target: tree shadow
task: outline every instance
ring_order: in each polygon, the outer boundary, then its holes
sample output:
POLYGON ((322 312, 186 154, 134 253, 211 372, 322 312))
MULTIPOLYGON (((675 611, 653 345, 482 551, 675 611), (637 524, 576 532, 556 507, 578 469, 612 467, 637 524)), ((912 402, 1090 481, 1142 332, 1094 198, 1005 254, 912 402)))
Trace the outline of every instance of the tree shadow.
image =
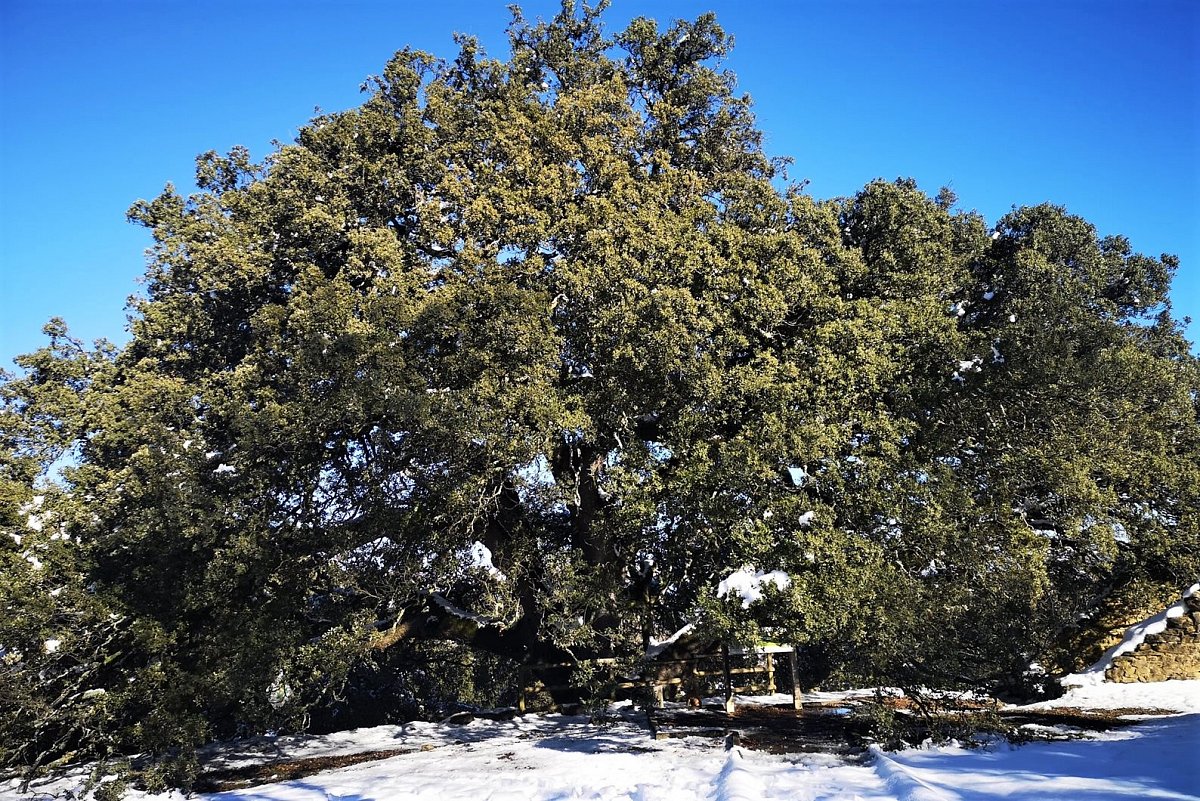
POLYGON ((1136 724, 1127 729, 1129 737, 1004 746, 988 751, 967 754, 947 752, 911 752, 889 755, 902 769, 919 775, 921 779, 957 793, 964 801, 1043 801, 1050 798, 1074 799, 1171 799, 1175 801, 1200 801, 1200 723, 1200 715, 1190 715, 1136 724))

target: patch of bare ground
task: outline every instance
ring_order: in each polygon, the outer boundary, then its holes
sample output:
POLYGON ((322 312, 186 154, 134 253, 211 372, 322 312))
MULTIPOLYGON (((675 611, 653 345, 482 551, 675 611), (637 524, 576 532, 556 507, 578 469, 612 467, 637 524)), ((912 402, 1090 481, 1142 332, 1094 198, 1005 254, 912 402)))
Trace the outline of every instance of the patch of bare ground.
POLYGON ((790 707, 740 706, 732 715, 712 709, 655 709, 649 716, 652 735, 657 739, 692 736, 726 737, 744 747, 776 753, 817 752, 853 757, 864 753, 868 727, 865 721, 850 716, 846 707, 808 707, 798 712, 790 707))
POLYGON ((193 790, 204 793, 222 792, 265 784, 302 778, 321 772, 367 762, 381 760, 421 751, 432 750, 435 746, 426 745, 419 747, 366 751, 353 754, 286 760, 242 767, 203 772, 193 785, 193 790))
POLYGON ((1064 708, 1048 710, 1004 710, 989 702, 972 702, 931 714, 917 714, 907 699, 886 699, 883 706, 896 713, 885 732, 878 729, 878 719, 856 712, 852 705, 807 705, 799 712, 788 706, 741 706, 731 715, 715 709, 684 709, 654 710, 649 717, 652 733, 657 739, 692 736, 725 737, 743 747, 775 753, 827 753, 852 758, 860 757, 872 741, 892 747, 951 737, 968 742, 977 737, 1004 737, 1013 742, 1072 739, 1138 723, 1137 717, 1171 715, 1169 710, 1131 708, 1107 710, 1064 708))
POLYGON ((1065 725, 1093 731, 1104 731, 1114 728, 1132 725, 1140 721, 1134 718, 1167 716, 1177 714, 1170 710, 1150 708, 1139 708, 1095 709, 1088 710, 1072 707, 1061 707, 1048 710, 998 710, 997 714, 1004 720, 1021 725, 1027 724, 1056 725, 1065 725))

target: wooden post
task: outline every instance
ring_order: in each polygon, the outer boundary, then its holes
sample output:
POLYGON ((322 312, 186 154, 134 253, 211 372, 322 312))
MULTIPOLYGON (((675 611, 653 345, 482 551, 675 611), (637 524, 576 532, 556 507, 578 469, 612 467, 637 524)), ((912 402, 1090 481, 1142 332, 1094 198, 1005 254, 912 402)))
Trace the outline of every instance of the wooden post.
POLYGON ((765 654, 767 679, 766 692, 769 695, 776 693, 775 672, 773 654, 769 652, 765 654))
POLYGON ((526 713, 527 697, 527 685, 529 678, 529 671, 523 666, 518 669, 519 689, 517 703, 518 712, 522 715, 526 713))
POLYGON ((799 659, 799 650, 798 646, 794 646, 790 655, 793 704, 794 709, 798 711, 802 709, 802 693, 800 680, 799 659))
POLYGON ((735 708, 735 703, 733 698, 734 692, 731 673, 729 648, 727 644, 722 646, 723 667, 725 684, 725 712, 730 715, 734 714, 735 708))

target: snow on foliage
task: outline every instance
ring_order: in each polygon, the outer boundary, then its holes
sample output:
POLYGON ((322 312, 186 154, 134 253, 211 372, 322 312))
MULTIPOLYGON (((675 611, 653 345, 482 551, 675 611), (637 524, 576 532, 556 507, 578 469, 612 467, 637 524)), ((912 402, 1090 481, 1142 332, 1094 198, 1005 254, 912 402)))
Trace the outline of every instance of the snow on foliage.
POLYGON ((473 566, 484 570, 498 580, 502 581, 506 580, 505 574, 494 566, 492 559, 492 552, 481 541, 475 541, 469 549, 469 557, 473 566))
POLYGON ((803 487, 808 481, 810 477, 808 473, 803 467, 797 466, 788 467, 789 478, 793 486, 798 487, 803 487))
POLYGON ((267 688, 267 700, 271 707, 277 709, 284 707, 290 702, 293 696, 293 692, 287 682, 284 672, 280 670, 274 680, 267 688))
POLYGON ((964 372, 979 372, 982 361, 978 356, 970 360, 960 360, 958 363, 958 370, 964 372))
POLYGON ((732 573, 719 583, 716 596, 723 598, 731 594, 741 596, 743 609, 749 608, 751 604, 761 599, 764 593, 764 586, 769 583, 773 583, 780 591, 785 590, 791 583, 791 579, 785 572, 778 570, 767 572, 755 572, 753 567, 745 566, 732 573))
POLYGON ((43 495, 37 495, 32 498, 30 502, 20 507, 18 513, 26 516, 26 527, 33 531, 41 531, 43 527, 43 517, 35 512, 42 507, 45 499, 43 495))

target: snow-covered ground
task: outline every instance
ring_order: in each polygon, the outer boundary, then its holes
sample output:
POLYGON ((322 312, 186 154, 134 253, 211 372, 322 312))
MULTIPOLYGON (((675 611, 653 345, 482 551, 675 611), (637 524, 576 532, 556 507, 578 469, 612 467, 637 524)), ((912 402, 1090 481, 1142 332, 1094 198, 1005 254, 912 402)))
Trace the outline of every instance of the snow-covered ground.
MULTIPOLYGON (((405 801, 463 799, 474 801, 565 801, 570 798, 603 801, 759 801, 765 799, 864 801, 1102 801, 1106 799, 1200 800, 1200 681, 1133 685, 1092 685, 1039 707, 1119 708, 1150 707, 1184 713, 1147 720, 1085 740, 965 748, 953 744, 888 753, 875 750, 858 763, 833 756, 806 754, 777 755, 725 747, 720 740, 699 737, 655 741, 631 718, 606 727, 589 725, 584 717, 528 715, 509 721, 476 720, 466 725, 419 723, 375 728, 316 737, 278 738, 223 748, 210 756, 209 768, 230 768, 279 759, 299 759, 383 750, 403 751, 397 755, 292 780, 205 796, 206 801, 405 801)), ((179 794, 149 796, 131 791, 130 801, 181 801, 179 794)), ((64 794, 70 780, 31 788, 39 794, 64 794)), ((0 785, 0 798, 18 798, 14 785, 0 785)))
MULTIPOLYGON (((1052 701, 1035 703, 1020 707, 1021 709, 1040 710, 1059 708, 1074 708, 1097 710, 1141 709, 1170 711, 1200 715, 1200 680, 1173 680, 1160 682, 1122 684, 1106 682, 1069 687, 1063 696, 1052 701)), ((1200 752, 1196 761, 1200 764, 1200 752)))

